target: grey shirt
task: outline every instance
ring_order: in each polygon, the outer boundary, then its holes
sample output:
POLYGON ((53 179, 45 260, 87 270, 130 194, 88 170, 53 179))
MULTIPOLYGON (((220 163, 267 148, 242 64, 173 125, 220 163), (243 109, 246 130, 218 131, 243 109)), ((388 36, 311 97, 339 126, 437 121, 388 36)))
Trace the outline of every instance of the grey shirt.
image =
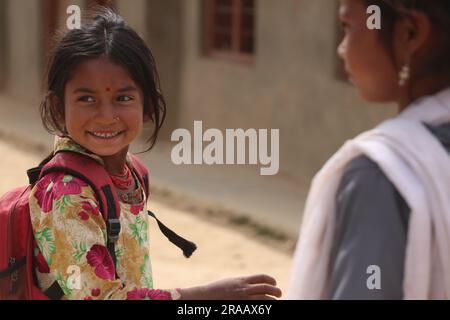
MULTIPOLYGON (((360 156, 351 161, 346 167, 336 195, 336 222, 334 240, 330 263, 330 278, 329 299, 403 299, 403 288, 402 288, 407 234, 410 209, 403 198, 381 170, 377 164, 365 156, 360 156), (368 266, 378 266, 380 273, 380 289, 369 289, 367 285, 368 278, 375 273, 371 269, 368 273, 368 266)), ((437 127, 427 127, 450 154, 450 123, 437 127)))

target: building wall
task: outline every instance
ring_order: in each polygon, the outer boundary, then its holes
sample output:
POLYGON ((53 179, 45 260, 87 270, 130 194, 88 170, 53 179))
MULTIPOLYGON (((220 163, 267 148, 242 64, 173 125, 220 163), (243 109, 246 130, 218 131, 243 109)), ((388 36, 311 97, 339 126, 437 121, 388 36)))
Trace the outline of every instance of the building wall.
POLYGON ((7 38, 8 33, 6 21, 6 3, 4 0, 0 0, 0 90, 2 90, 5 84, 7 73, 7 63, 6 50, 7 38))
POLYGON ((256 58, 252 65, 210 58, 203 55, 201 42, 202 36, 202 0, 191 0, 186 6, 184 22, 183 62, 181 107, 178 122, 180 127, 192 129, 194 120, 203 120, 204 128, 280 128, 280 169, 283 173, 293 177, 306 185, 328 157, 348 138, 374 125, 392 113, 392 108, 369 106, 360 99, 354 89, 336 77, 337 1, 330 5, 330 0, 311 0, 257 1, 256 58))
POLYGON ((5 2, 6 10, 6 22, 8 35, 6 38, 6 51, 8 71, 5 81, 5 90, 11 95, 27 101, 35 102, 41 91, 41 82, 43 69, 42 60, 42 7, 40 1, 18 0, 1 0, 5 2))
POLYGON ((126 0, 115 0, 116 8, 119 13, 129 24, 142 38, 146 39, 148 33, 147 22, 148 16, 147 12, 149 4, 147 0, 132 0, 134 1, 126 0))
POLYGON ((147 35, 146 40, 155 58, 161 82, 162 90, 167 103, 167 117, 161 133, 161 139, 169 140, 171 132, 178 126, 178 116, 184 106, 180 100, 181 96, 181 77, 183 57, 186 54, 183 49, 184 37, 185 35, 183 31, 184 26, 184 8, 187 1, 183 0, 147 0, 147 35))

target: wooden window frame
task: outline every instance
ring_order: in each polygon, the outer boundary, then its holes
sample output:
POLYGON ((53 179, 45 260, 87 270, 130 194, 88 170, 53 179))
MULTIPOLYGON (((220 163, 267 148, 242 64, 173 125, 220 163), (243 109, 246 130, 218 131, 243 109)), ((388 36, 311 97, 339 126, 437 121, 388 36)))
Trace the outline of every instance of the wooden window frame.
POLYGON ((248 53, 240 51, 242 33, 241 22, 240 15, 241 17, 242 0, 232 0, 231 46, 231 50, 227 51, 214 48, 214 7, 215 3, 211 0, 204 0, 204 13, 205 17, 204 22, 204 40, 205 38, 204 51, 206 56, 219 59, 235 61, 236 62, 250 64, 254 63, 256 54, 256 8, 257 0, 254 3, 254 28, 253 26, 254 35, 253 39, 254 47, 253 53, 248 53))

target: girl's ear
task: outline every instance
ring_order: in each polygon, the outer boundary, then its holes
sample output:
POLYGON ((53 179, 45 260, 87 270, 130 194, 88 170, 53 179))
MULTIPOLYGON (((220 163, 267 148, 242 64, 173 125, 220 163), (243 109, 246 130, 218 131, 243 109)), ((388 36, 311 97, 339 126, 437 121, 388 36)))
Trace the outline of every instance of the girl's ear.
POLYGON ((398 22, 395 28, 394 39, 394 45, 398 54, 397 54, 401 63, 405 63, 404 60, 408 61, 410 57, 414 55, 426 46, 431 33, 431 22, 429 17, 425 13, 415 10, 410 12, 401 19, 398 22))

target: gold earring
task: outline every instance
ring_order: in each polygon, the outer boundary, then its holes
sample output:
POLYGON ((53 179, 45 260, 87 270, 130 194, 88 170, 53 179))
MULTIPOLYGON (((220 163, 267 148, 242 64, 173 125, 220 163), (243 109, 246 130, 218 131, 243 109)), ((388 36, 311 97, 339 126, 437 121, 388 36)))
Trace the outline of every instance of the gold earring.
POLYGON ((405 64, 402 69, 399 73, 399 86, 402 87, 404 86, 409 79, 410 77, 411 70, 409 64, 405 64))

